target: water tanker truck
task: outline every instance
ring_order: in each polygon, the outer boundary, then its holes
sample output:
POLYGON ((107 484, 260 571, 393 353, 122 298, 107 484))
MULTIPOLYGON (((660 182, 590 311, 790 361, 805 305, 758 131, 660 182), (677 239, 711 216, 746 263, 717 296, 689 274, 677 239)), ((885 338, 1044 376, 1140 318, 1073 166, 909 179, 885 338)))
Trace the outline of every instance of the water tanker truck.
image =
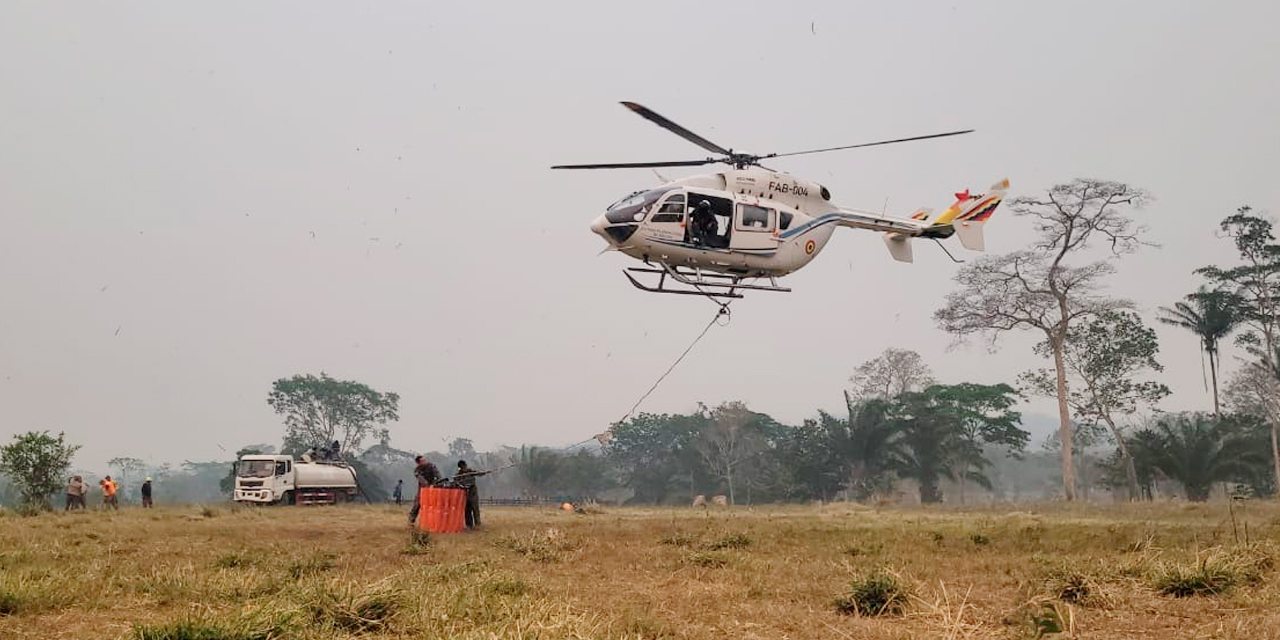
POLYGON ((295 460, 291 455, 245 455, 238 460, 234 494, 235 502, 266 504, 331 504, 353 499, 358 495, 358 489, 355 471, 348 465, 335 461, 295 460))

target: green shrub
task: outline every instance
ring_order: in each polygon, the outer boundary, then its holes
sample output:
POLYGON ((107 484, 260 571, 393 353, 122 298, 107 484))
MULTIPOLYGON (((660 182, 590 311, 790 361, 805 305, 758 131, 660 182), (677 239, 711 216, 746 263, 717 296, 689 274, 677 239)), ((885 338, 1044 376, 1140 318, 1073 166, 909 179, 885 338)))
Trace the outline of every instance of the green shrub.
POLYGON ((886 571, 879 571, 851 581, 847 593, 836 600, 835 606, 841 613, 865 616, 902 615, 908 605, 909 589, 893 574, 886 571))

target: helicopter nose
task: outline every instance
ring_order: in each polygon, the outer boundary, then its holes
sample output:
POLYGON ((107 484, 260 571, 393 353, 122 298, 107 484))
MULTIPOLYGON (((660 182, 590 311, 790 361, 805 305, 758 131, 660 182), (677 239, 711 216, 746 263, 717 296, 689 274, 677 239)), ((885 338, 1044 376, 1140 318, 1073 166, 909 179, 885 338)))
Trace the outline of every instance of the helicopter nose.
POLYGON ((611 240, 605 230, 607 225, 609 224, 604 215, 601 215, 591 222, 590 227, 591 231, 599 235, 611 244, 612 244, 611 240))

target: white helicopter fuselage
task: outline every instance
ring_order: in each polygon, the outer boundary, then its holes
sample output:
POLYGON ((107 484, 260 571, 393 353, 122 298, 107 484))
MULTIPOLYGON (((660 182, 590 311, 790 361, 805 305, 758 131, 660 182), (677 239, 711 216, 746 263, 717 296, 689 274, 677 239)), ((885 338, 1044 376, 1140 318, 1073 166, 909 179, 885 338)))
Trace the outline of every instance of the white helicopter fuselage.
POLYGON ((669 182, 651 190, 637 193, 617 203, 591 224, 592 230, 606 239, 613 249, 640 260, 745 277, 779 277, 793 272, 807 265, 826 245, 838 225, 919 236, 924 225, 918 220, 891 217, 838 207, 830 201, 831 193, 821 184, 757 167, 694 176, 669 182), (701 201, 709 202, 716 215, 718 233, 708 242, 700 242, 690 234, 690 213, 701 201))

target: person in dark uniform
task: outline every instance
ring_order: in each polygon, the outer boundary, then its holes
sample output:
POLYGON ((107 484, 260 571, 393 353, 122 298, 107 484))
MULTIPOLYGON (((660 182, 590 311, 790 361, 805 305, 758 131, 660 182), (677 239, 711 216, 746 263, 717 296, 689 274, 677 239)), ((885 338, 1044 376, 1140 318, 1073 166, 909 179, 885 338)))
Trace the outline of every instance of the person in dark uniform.
POLYGON ((415 457, 416 466, 414 472, 418 487, 416 491, 408 522, 411 527, 415 525, 420 508, 420 493, 421 488, 433 486, 439 481, 441 476, 437 467, 420 455, 415 457))
POLYGON ((152 477, 146 477, 145 481, 141 486, 141 492, 142 506, 145 508, 150 508, 153 506, 152 495, 152 477))
POLYGON ((403 480, 399 479, 393 491, 393 498, 397 506, 402 505, 403 489, 403 480))
POLYGON ((714 212, 709 201, 704 199, 699 202, 690 214, 691 232, 691 238, 695 244, 710 245, 712 237, 717 234, 718 226, 714 212))
POLYGON ((467 490, 465 514, 465 521, 467 529, 474 529, 480 525, 480 516, 478 490, 476 480, 480 476, 485 475, 489 472, 480 472, 470 469, 464 460, 459 460, 458 465, 458 470, 454 478, 456 482, 467 490))

